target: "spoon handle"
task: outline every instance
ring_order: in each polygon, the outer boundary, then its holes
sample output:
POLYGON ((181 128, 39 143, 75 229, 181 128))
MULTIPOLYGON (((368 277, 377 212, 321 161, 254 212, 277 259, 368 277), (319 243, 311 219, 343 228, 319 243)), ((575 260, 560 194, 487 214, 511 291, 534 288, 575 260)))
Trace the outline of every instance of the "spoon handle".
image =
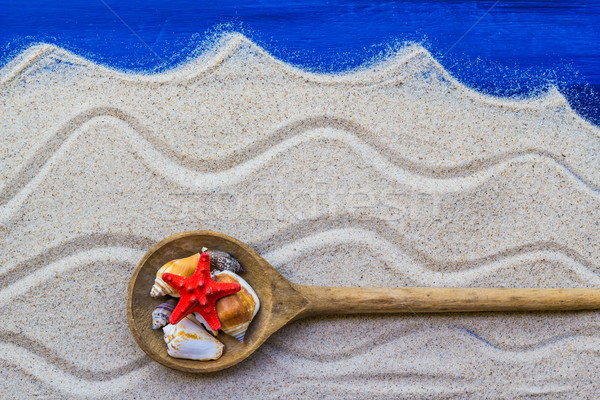
POLYGON ((563 289, 539 289, 525 288, 521 289, 503 288, 446 288, 412 287, 395 288, 391 287, 325 287, 293 285, 309 302, 299 316, 369 313, 406 313, 459 312, 510 311, 567 311, 600 309, 600 289, 581 289, 577 288, 563 289))

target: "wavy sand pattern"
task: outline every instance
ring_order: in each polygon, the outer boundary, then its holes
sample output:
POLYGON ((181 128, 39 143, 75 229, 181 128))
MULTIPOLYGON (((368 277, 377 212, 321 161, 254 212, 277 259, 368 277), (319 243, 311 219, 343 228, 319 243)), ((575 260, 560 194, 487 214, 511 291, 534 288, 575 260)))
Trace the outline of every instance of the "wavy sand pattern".
POLYGON ((249 360, 223 373, 199 377, 168 370, 148 360, 130 337, 125 316, 125 287, 136 262, 150 245, 173 232, 194 229, 218 229, 252 244, 289 279, 302 284, 395 286, 400 285, 540 287, 600 287, 600 131, 575 114, 557 90, 530 99, 502 99, 481 95, 455 81, 425 49, 413 45, 377 65, 340 76, 308 73, 282 63, 238 33, 224 36, 210 51, 171 71, 151 76, 117 72, 50 45, 33 46, 0 70, 0 245, 0 303, 5 321, 0 332, 0 397, 158 398, 178 391, 183 396, 287 397, 480 398, 532 397, 591 398, 599 391, 600 316, 596 313, 363 316, 303 320, 278 332, 249 360))

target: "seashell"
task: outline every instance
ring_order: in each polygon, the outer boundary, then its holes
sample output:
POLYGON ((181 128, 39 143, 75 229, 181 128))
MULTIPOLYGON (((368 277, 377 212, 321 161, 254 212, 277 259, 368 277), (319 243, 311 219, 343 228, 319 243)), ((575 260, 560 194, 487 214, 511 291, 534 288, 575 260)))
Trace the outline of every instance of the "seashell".
POLYGON ((210 257, 210 265, 212 269, 223 271, 227 270, 235 273, 239 273, 244 271, 240 263, 233 257, 228 253, 222 251, 216 250, 211 250, 204 248, 201 250, 208 253, 210 257))
POLYGON ((162 280, 162 274, 166 272, 186 277, 192 276, 199 262, 200 254, 198 253, 186 258, 173 260, 162 266, 157 272, 155 281, 150 294, 152 297, 156 297, 168 295, 175 297, 180 297, 179 293, 169 285, 162 280))
POLYGON ((192 321, 198 323, 196 324, 201 325, 209 332, 214 336, 218 336, 218 331, 213 330, 210 326, 206 321, 204 317, 199 313, 195 312, 194 314, 193 312, 193 316, 188 316, 192 321))
POLYGON ((196 360, 215 360, 221 357, 224 348, 223 344, 212 336, 202 327, 193 323, 189 318, 184 318, 178 324, 172 325, 170 324, 163 327, 164 339, 167 344, 167 352, 171 357, 178 358, 196 360))
POLYGON ((221 323, 221 329, 227 334, 236 338, 243 343, 245 334, 250 323, 257 313, 260 307, 260 302, 258 297, 253 289, 246 281, 236 274, 230 271, 216 271, 212 279, 217 282, 238 282, 241 286, 241 290, 234 294, 219 299, 216 303, 216 307, 217 315, 221 323))
POLYGON ((152 314, 153 320, 153 325, 152 329, 156 330, 157 329, 163 327, 169 323, 169 318, 177 303, 177 300, 173 299, 170 299, 165 302, 161 304, 154 310, 152 314))

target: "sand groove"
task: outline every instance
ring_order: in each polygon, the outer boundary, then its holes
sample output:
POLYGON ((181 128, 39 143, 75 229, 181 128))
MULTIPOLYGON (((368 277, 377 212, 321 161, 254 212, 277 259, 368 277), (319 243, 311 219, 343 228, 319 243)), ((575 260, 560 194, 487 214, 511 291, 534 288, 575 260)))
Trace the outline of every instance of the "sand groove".
POLYGON ((541 241, 513 246, 494 254, 482 255, 476 258, 458 261, 442 260, 433 257, 426 252, 419 250, 418 246, 401 232, 395 229, 389 222, 373 220, 362 220, 352 221, 350 215, 340 214, 321 219, 305 220, 294 223, 283 229, 279 230, 260 240, 251 243, 254 248, 261 249, 265 254, 269 254, 269 260, 275 264, 282 264, 291 261, 289 249, 295 249, 304 247, 309 248, 315 243, 324 248, 329 244, 338 242, 359 244, 361 240, 360 235, 364 234, 371 245, 375 237, 378 245, 390 243, 401 252, 408 255, 412 260, 433 271, 456 270, 480 270, 489 264, 499 263, 505 260, 529 254, 542 253, 559 255, 570 260, 586 270, 586 276, 597 271, 595 264, 573 250, 552 241, 541 241), (339 233, 343 233, 341 237, 333 236, 339 233), (340 229, 331 230, 332 225, 340 229))
POLYGON ((100 247, 78 252, 70 256, 55 261, 0 290, 0 304, 7 303, 13 298, 43 283, 56 277, 76 265, 80 265, 84 263, 92 263, 102 261, 108 261, 116 263, 122 262, 129 264, 134 264, 142 257, 145 252, 141 250, 122 247, 100 247))
POLYGON ((585 192, 598 197, 599 188, 578 176, 567 166, 551 155, 536 151, 527 151, 499 156, 491 160, 479 161, 468 161, 462 165, 439 170, 423 166, 416 166, 407 160, 391 161, 375 149, 359 139, 356 134, 328 127, 302 131, 274 145, 262 152, 225 170, 205 172, 199 172, 170 158, 150 143, 146 137, 148 130, 142 128, 143 135, 129 125, 132 121, 137 127, 139 124, 116 109, 96 109, 76 117, 55 135, 47 145, 34 155, 2 192, 0 198, 5 204, 0 207, 0 221, 8 221, 55 164, 59 164, 68 150, 69 143, 74 141, 88 125, 97 121, 106 122, 106 118, 116 118, 115 123, 128 123, 121 129, 127 129, 133 136, 130 140, 131 146, 138 146, 140 154, 149 168, 182 187, 194 189, 213 190, 219 187, 238 184, 242 182, 258 170, 263 169, 274 159, 292 151, 301 144, 321 140, 327 140, 339 142, 350 147, 352 151, 388 179, 417 189, 424 193, 448 193, 472 190, 482 185, 492 177, 512 168, 515 163, 523 164, 525 168, 533 164, 543 165, 547 164, 556 171, 557 175, 565 174, 585 192), (75 124, 76 130, 68 129, 75 124))
MULTIPOLYGON (((276 267, 281 268, 297 259, 303 259, 312 254, 319 254, 320 250, 341 244, 349 249, 359 246, 369 249, 380 258, 392 265, 396 272, 407 279, 414 277, 416 283, 451 286, 467 286, 474 280, 497 274, 500 269, 509 268, 513 264, 543 260, 554 261, 567 271, 572 271, 590 286, 600 286, 600 277, 596 272, 596 268, 574 252, 550 242, 512 248, 499 253, 454 263, 440 262, 430 258, 426 253, 415 252, 415 246, 406 240, 397 241, 400 235, 393 233, 393 239, 387 239, 383 230, 379 232, 359 227, 323 230, 287 243, 279 243, 279 247, 265 252, 264 257, 276 267), (459 268, 458 271, 444 272, 459 268)), ((132 262, 141 257, 146 247, 142 245, 138 248, 118 246, 99 246, 98 243, 113 239, 116 243, 142 239, 145 244, 151 240, 122 235, 93 235, 77 238, 48 249, 48 253, 41 254, 10 268, 3 276, 0 294, 0 303, 32 287, 53 278, 58 274, 82 264, 109 260, 117 262, 132 262), (32 265, 27 275, 21 271, 28 265, 32 265), (77 251, 65 256, 63 249, 77 251)), ((273 235, 280 236, 280 232, 273 235)))
POLYGON ((119 367, 109 371, 87 370, 83 369, 79 366, 74 364, 67 358, 62 357, 54 352, 54 350, 46 347, 44 343, 30 338, 23 334, 19 335, 14 332, 0 330, 0 342, 25 349, 31 354, 54 366, 57 370, 61 370, 66 374, 71 375, 76 378, 91 382, 98 381, 104 381, 116 378, 133 372, 149 364, 150 360, 146 356, 141 356, 135 360, 131 360, 127 365, 119 367))
MULTIPOLYGON (((409 281, 415 286, 468 286, 487 277, 492 277, 505 269, 512 269, 521 264, 533 264, 540 260, 556 262, 564 272, 571 272, 589 287, 600 286, 600 277, 593 266, 570 257, 574 252, 549 243, 542 243, 532 246, 509 249, 503 252, 476 259, 453 264, 432 262, 421 264, 416 260, 428 259, 425 253, 416 253, 415 259, 403 250, 415 248, 410 243, 399 246, 379 236, 373 231, 355 228, 347 228, 320 232, 300 239, 264 254, 265 259, 285 271, 285 266, 297 259, 304 259, 311 254, 319 254, 319 250, 337 245, 350 249, 360 246, 375 253, 380 261, 392 266, 394 273, 394 280, 402 282, 409 281), (459 271, 445 272, 453 268, 459 268, 459 271)), ((135 263, 137 258, 141 257, 145 249, 113 246, 109 247, 101 247, 91 244, 82 247, 74 254, 55 259, 49 255, 40 255, 20 263, 11 269, 21 271, 26 265, 33 265, 27 273, 6 271, 0 287, 0 303, 50 279, 83 263, 92 263, 108 259, 114 262, 135 263), (48 264, 41 264, 49 256, 48 264)), ((64 246, 72 249, 73 242, 80 242, 85 238, 79 238, 64 246)), ((560 272, 554 269, 548 272, 556 273, 560 272)))
POLYGON ((133 235, 126 235, 115 233, 92 233, 87 235, 74 238, 55 245, 46 247, 43 252, 18 263, 14 265, 6 265, 0 272, 0 289, 10 285, 43 267, 50 264, 56 263, 60 263, 65 254, 92 250, 96 248, 100 248, 119 247, 124 248, 128 245, 134 243, 139 246, 130 249, 133 251, 145 251, 154 244, 155 241, 144 237, 133 235))
MULTIPOLYGON (((30 365, 39 364, 45 367, 47 374, 33 374, 36 378, 64 392, 88 396, 96 393, 100 390, 104 393, 118 393, 124 389, 126 384, 131 384, 141 378, 141 374, 151 366, 147 359, 141 358, 117 370, 98 373, 79 370, 61 358, 46 355, 44 350, 39 355, 30 348, 40 348, 40 344, 27 339, 15 339, 15 334, 2 334, 4 340, 0 343, 0 347, 3 351, 0 357, 6 361, 15 364, 20 368, 26 368, 30 365), (74 383, 81 388, 73 392, 74 383), (29 348, 24 347, 25 342, 29 348)), ((457 337, 461 342, 461 348, 474 356, 484 354, 500 360, 505 363, 516 364, 527 362, 542 363, 565 349, 572 353, 587 352, 598 353, 600 338, 580 335, 565 335, 518 350, 507 350, 490 343, 478 335, 464 328, 449 326, 428 333, 436 337, 442 337, 450 330, 457 332, 457 337)), ((415 331, 367 346, 352 349, 347 352, 328 357, 312 357, 297 353, 292 353, 288 350, 271 344, 264 345, 270 351, 278 353, 286 360, 301 359, 318 364, 328 363, 342 365, 351 360, 363 358, 365 354, 388 354, 390 348, 399 347, 411 337, 419 336, 419 332, 415 331)), ((381 373, 347 374, 342 369, 329 373, 322 379, 345 378, 357 382, 381 375, 402 378, 402 373, 389 374, 381 373)), ((449 372, 443 373, 423 372, 425 373, 407 373, 410 377, 452 379, 453 377, 449 372)), ((301 373, 295 379, 314 379, 301 373)), ((458 375, 454 379, 461 379, 458 375)))
MULTIPOLYGON (((286 151, 299 143, 317 138, 332 138, 350 146, 361 156, 368 159, 373 158, 379 161, 376 165, 383 164, 382 170, 397 167, 416 175, 430 178, 443 179, 466 177, 487 171, 489 176, 509 163, 521 160, 543 161, 553 161, 560 167, 594 191, 600 191, 598 185, 579 176, 573 170, 559 155, 560 149, 553 152, 542 149, 524 149, 519 151, 493 155, 487 158, 475 158, 458 163, 438 166, 417 163, 391 151, 382 143, 375 138, 378 136, 351 120, 323 115, 295 121, 277 129, 265 139, 256 142, 248 146, 230 151, 215 158, 208 154, 205 159, 186 159, 184 168, 207 175, 234 170, 235 175, 251 173, 254 165, 265 165, 265 159, 272 158, 277 153, 286 151), (325 129, 338 131, 338 135, 323 133, 325 129), (320 131, 315 136, 309 133, 315 131, 320 131)), ((5 187, 0 194, 0 203, 6 203, 35 178, 44 165, 57 153, 69 138, 77 133, 82 127, 98 117, 111 117, 124 122, 139 139, 134 141, 149 146, 152 152, 179 163, 183 156, 156 139, 151 129, 143 125, 140 120, 118 108, 112 107, 96 107, 80 113, 69 120, 35 153, 5 187)))
MULTIPOLYGON (((414 280, 416 286, 427 284, 435 286, 467 286, 474 280, 497 274, 499 270, 510 267, 514 264, 526 262, 532 263, 538 260, 551 260, 556 262, 567 271, 572 271, 590 286, 600 286, 600 277, 592 265, 575 260, 567 255, 573 252, 550 243, 541 243, 531 246, 509 249, 504 252, 454 264, 431 261, 422 266, 403 250, 414 248, 410 245, 398 246, 384 238, 380 238, 374 231, 358 228, 346 228, 320 232, 294 241, 264 254, 265 259, 280 268, 298 258, 304 258, 309 254, 319 254, 319 249, 341 244, 349 248, 364 246, 392 265, 399 275, 414 280), (460 271, 450 272, 440 272, 451 267, 460 267, 460 271)), ((76 239, 50 250, 50 254, 38 256, 20 263, 11 269, 19 270, 28 265, 34 265, 27 275, 17 274, 7 271, 0 290, 0 304, 21 293, 79 265, 107 260, 114 262, 134 263, 144 254, 144 248, 132 248, 119 246, 101 247, 85 240, 86 246, 77 247, 77 253, 55 259, 51 254, 62 248, 73 248, 73 244, 83 242, 86 237, 76 239), (49 264, 41 265, 41 260, 45 260, 50 257, 49 264)), ((415 259, 426 259, 427 255, 418 253, 415 259)))
POLYGON ((92 380, 76 376, 68 372, 62 370, 42 357, 22 347, 9 343, 4 343, 0 342, 0 358, 12 364, 16 367, 32 375, 39 380, 65 393, 72 395, 86 397, 99 397, 117 394, 127 388, 133 382, 141 378, 142 374, 147 373, 151 366, 151 363, 142 363, 136 364, 132 370, 120 375, 116 375, 106 380, 92 380))
MULTIPOLYGON (((276 266, 284 266, 296 259, 304 259, 309 255, 319 254, 323 249, 339 245, 349 248, 360 246, 366 251, 373 252, 378 260, 391 266, 396 273, 394 278, 403 281, 410 281, 415 287, 424 285, 458 287, 471 285, 475 281, 482 281, 486 277, 492 277, 500 273, 502 269, 509 269, 516 264, 533 264, 538 260, 555 261, 562 269, 572 271, 587 287, 600 286, 600 278, 595 267, 590 262, 581 263, 566 255, 574 251, 561 252, 559 246, 549 242, 532 246, 509 249, 503 252, 454 264, 460 271, 442 272, 450 269, 449 263, 437 264, 435 269, 430 269, 431 262, 421 265, 405 253, 402 249, 414 249, 413 245, 409 243, 398 246, 388 240, 381 238, 373 231, 349 228, 323 231, 297 240, 282 247, 265 253, 264 258, 276 266)), ((427 255, 420 253, 416 259, 426 259, 427 255)), ((559 273, 555 270, 550 270, 548 275, 559 273)))
MULTIPOLYGON (((588 349, 597 353, 600 352, 596 347, 600 340, 594 329, 589 329, 589 334, 574 333, 557 336, 547 340, 525 346, 502 346, 494 343, 474 332, 461 326, 441 325, 430 333, 435 336, 441 336, 445 333, 453 330, 457 332, 462 342, 471 342, 471 346, 463 343, 463 348, 475 349, 479 352, 484 352, 489 356, 488 350, 492 348, 491 354, 497 358, 517 362, 527 360, 538 361, 546 357, 551 357, 553 353, 556 354, 556 347, 567 347, 579 350, 588 349)), ((372 343, 346 349, 342 352, 322 354, 318 353, 301 353, 273 344, 268 345, 273 348, 284 353, 289 353, 296 357, 322 363, 338 363, 344 360, 359 359, 368 353, 377 353, 380 347, 392 348, 409 337, 418 335, 423 329, 414 329, 399 336, 389 337, 383 336, 372 343)))

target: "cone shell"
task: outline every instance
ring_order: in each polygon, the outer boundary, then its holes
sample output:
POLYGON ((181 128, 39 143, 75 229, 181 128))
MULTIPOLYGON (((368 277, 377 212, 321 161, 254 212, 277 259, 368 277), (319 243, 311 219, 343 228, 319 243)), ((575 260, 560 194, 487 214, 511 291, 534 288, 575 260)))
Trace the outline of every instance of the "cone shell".
POLYGON ((243 343, 245 334, 250 323, 257 313, 260 307, 260 302, 258 297, 250 285, 243 279, 235 273, 228 271, 217 272, 213 273, 213 280, 217 282, 238 282, 241 286, 241 290, 234 294, 219 299, 216 303, 216 309, 218 317, 221 323, 221 329, 227 334, 236 338, 243 343))
POLYGON ((176 306, 178 300, 170 299, 165 302, 161 304, 154 310, 152 314, 153 320, 153 325, 152 329, 156 330, 168 324, 169 317, 176 306))
POLYGON ((155 281, 150 294, 152 297, 156 297, 168 295, 175 297, 180 297, 179 293, 169 285, 162 280, 162 274, 166 272, 186 277, 192 276, 198 264, 200 254, 198 253, 186 258, 173 260, 162 266, 157 272, 155 281))
POLYGON ((167 352, 171 357, 178 358, 196 360, 216 360, 222 356, 224 345, 207 332, 204 328, 194 323, 189 318, 185 318, 177 324, 173 325, 170 324, 163 327, 164 339, 167 344, 167 352))

